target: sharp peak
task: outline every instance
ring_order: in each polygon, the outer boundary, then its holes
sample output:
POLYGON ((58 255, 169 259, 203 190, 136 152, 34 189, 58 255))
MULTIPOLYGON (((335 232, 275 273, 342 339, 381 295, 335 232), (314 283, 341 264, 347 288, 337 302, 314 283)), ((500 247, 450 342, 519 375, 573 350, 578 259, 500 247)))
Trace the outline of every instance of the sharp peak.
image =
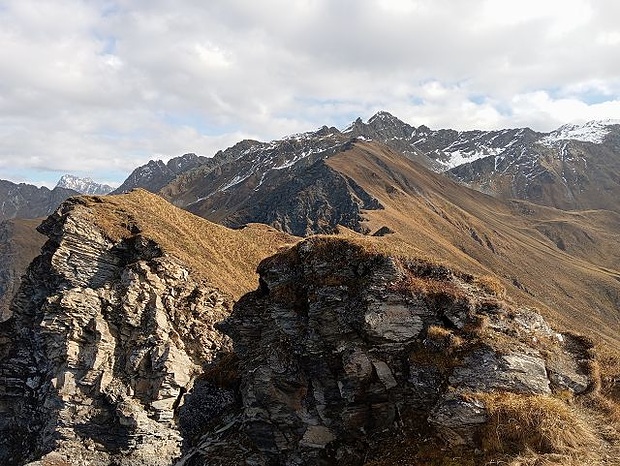
POLYGON ((386 111, 381 110, 383 111, 379 111, 367 120, 367 124, 370 124, 378 120, 384 121, 386 120, 393 121, 397 121, 403 123, 399 118, 386 111))

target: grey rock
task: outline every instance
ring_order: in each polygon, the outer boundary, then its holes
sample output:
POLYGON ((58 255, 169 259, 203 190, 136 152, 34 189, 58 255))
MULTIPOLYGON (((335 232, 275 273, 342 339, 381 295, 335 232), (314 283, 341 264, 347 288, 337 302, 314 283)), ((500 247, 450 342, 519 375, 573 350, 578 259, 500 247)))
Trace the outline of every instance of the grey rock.
MULTIPOLYGON (((216 451, 243 464, 252 456, 268 463, 288 465, 343 464, 357 465, 387 438, 398 434, 403 427, 433 430, 450 445, 465 445, 475 449, 479 431, 487 420, 486 406, 471 395, 506 391, 526 396, 550 394, 557 386, 547 371, 547 359, 531 344, 544 338, 548 343, 546 355, 565 354, 564 341, 532 310, 512 308, 508 319, 504 304, 481 305, 472 277, 460 275, 444 267, 408 262, 364 250, 363 246, 347 240, 317 237, 301 242, 291 250, 263 261, 259 267, 261 288, 246 295, 235 306, 232 314, 220 327, 231 336, 240 365, 241 422, 231 430, 251 446, 246 453, 229 442, 216 451), (408 273, 445 281, 460 290, 459 297, 434 302, 422 293, 400 292, 395 284, 407 279, 408 273), (489 325, 473 334, 469 325, 484 318, 489 325), (450 323, 459 308, 461 327, 450 323), (427 332, 431 326, 443 328, 432 336, 427 332), (431 344, 444 334, 446 344, 431 344)), ((563 377, 573 379, 574 365, 581 366, 576 354, 568 356, 573 365, 559 362, 552 367, 563 377)), ((191 452, 195 464, 208 464, 215 459, 215 449, 191 452)), ((215 443, 212 431, 203 438, 210 445, 215 443)))
POLYGON ((521 393, 546 394, 551 393, 544 358, 532 354, 513 353, 504 355, 498 353, 492 349, 481 349, 473 352, 465 358, 462 365, 456 368, 449 379, 450 384, 455 387, 476 391, 486 392, 495 390, 506 391, 515 391, 521 393))
POLYGON ((192 428, 203 429, 186 422, 183 429, 177 423, 179 408, 187 398, 196 406, 204 405, 214 392, 192 391, 196 379, 220 352, 231 347, 228 338, 214 328, 230 311, 232 299, 205 283, 195 280, 184 265, 162 253, 156 245, 137 234, 119 242, 112 241, 93 222, 88 209, 78 201, 70 201, 42 224, 41 229, 49 238, 40 255, 31 265, 11 306, 11 318, 0 324, 0 374, 5 382, 0 388, 0 462, 8 466, 25 464, 29 461, 64 461, 78 465, 169 465, 182 454, 183 436, 192 437, 192 428))

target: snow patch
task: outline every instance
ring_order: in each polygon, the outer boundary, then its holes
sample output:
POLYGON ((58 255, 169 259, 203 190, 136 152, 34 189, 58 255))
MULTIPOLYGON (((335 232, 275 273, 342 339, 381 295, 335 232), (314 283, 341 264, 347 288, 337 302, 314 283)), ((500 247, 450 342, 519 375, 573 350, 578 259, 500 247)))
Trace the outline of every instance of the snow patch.
POLYGON ((549 146, 560 141, 569 140, 574 140, 598 144, 602 143, 611 130, 610 126, 620 124, 620 120, 608 119, 610 120, 599 120, 591 121, 581 125, 571 124, 567 124, 562 126, 541 139, 542 143, 549 146))
POLYGON ((496 156, 502 152, 503 152, 503 148, 482 147, 474 151, 462 151, 458 150, 445 153, 449 156, 449 160, 445 162, 441 162, 445 168, 446 171, 459 166, 476 161, 477 160, 491 156, 496 156))

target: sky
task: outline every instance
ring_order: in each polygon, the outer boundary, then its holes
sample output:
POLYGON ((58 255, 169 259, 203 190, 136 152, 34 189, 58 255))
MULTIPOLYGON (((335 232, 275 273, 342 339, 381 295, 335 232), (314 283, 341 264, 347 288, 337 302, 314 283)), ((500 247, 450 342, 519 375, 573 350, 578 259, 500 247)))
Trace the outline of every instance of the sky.
POLYGON ((548 132, 566 123, 620 117, 620 2, 616 0, 75 0, 0 0, 0 179, 53 186, 64 172, 118 185, 138 166, 152 159, 167 159, 190 152, 210 156, 244 138, 268 141, 327 125, 342 128, 358 117, 365 120, 383 109, 412 125, 462 130, 525 127, 548 132))

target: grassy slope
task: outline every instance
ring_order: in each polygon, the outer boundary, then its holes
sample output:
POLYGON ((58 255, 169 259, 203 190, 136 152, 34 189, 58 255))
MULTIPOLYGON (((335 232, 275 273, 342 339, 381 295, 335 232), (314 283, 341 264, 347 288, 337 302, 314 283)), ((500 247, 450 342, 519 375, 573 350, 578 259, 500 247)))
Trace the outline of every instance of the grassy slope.
MULTIPOLYGON (((37 232, 36 228, 40 222, 40 219, 14 219, 5 221, 8 222, 3 226, 10 235, 6 243, 0 243, 0 265, 5 273, 18 277, 22 275, 30 263, 39 253, 45 239, 45 237, 37 232)), ((13 285, 4 295, 0 296, 0 316, 8 306, 12 296, 17 290, 17 283, 13 283, 13 285)))
POLYGON ((91 209, 92 220, 102 228, 112 239, 117 240, 131 236, 128 225, 138 229, 143 236, 150 238, 159 244, 166 253, 179 259, 190 267, 192 271, 237 299, 243 294, 256 288, 257 284, 256 268, 260 260, 274 253, 283 245, 294 241, 297 239, 264 225, 251 225, 240 230, 233 230, 210 222, 174 206, 158 196, 140 189, 124 195, 97 197, 81 197, 81 202, 91 209))
POLYGON ((353 178, 385 206, 385 210, 367 211, 367 224, 373 232, 385 224, 396 232, 380 239, 384 246, 403 254, 414 254, 442 260, 471 272, 497 275, 506 283, 510 295, 537 307, 557 325, 601 338, 616 350, 620 348, 620 242, 614 237, 620 226, 620 218, 617 214, 604 211, 568 212, 537 206, 523 202, 507 203, 463 187, 442 176, 433 173, 374 143, 357 143, 353 149, 328 160, 329 165, 353 178), (557 237, 561 237, 563 249, 559 247, 557 237))

